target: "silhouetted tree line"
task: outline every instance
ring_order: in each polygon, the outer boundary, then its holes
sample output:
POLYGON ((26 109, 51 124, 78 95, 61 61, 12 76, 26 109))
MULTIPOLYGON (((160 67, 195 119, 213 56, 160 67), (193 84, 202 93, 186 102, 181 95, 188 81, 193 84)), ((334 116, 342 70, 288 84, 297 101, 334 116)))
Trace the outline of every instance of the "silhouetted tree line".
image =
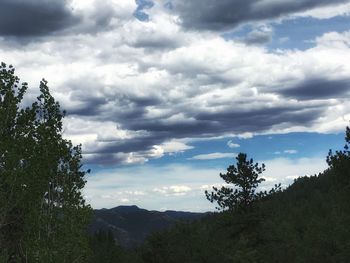
POLYGON ((330 151, 327 157, 328 168, 320 174, 296 179, 293 184, 283 190, 279 184, 268 192, 257 191, 258 186, 263 180, 260 176, 266 168, 241 153, 236 157, 236 163, 227 168, 227 173, 219 175, 227 184, 220 188, 213 187, 212 192, 205 191, 205 195, 209 201, 217 203, 220 213, 213 213, 196 222, 180 224, 169 230, 152 234, 142 246, 129 251, 120 247, 110 232, 98 232, 91 236, 86 234, 86 227, 90 220, 91 208, 86 205, 81 193, 84 186, 86 172, 82 170, 81 159, 81 148, 62 138, 62 120, 64 116, 59 105, 50 94, 46 81, 40 82, 40 95, 30 106, 24 107, 23 97, 28 87, 26 83, 20 84, 13 68, 2 63, 0 67, 0 262, 116 262, 175 263, 212 262, 249 263, 272 262, 349 262, 350 254, 350 129, 346 127, 345 148, 335 152, 330 151))

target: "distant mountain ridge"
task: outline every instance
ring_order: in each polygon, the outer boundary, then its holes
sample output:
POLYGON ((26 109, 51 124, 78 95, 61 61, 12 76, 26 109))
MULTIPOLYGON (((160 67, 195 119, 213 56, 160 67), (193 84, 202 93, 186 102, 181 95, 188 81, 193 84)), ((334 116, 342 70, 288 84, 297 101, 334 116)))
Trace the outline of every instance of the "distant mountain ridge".
POLYGON ((151 233, 167 229, 180 222, 191 222, 199 219, 206 215, 206 213, 196 213, 170 210, 162 212, 156 211, 151 211, 137 207, 135 204, 131 206, 119 206, 109 209, 102 209, 94 210, 93 220, 88 229, 88 233, 92 234, 98 231, 111 231, 118 244, 127 248, 135 247, 141 245, 144 241, 151 233))

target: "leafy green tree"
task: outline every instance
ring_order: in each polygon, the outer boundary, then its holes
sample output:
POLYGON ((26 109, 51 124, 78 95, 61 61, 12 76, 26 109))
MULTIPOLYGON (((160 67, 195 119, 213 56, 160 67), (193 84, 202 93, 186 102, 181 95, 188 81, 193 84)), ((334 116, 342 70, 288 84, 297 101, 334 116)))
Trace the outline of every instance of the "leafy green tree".
POLYGON ((24 188, 28 185, 25 184, 25 162, 23 157, 28 155, 29 149, 25 150, 30 140, 26 135, 26 131, 29 131, 30 122, 34 120, 35 113, 29 109, 19 110, 19 106, 27 89, 27 84, 23 83, 21 87, 18 87, 19 78, 15 76, 13 67, 7 68, 5 64, 1 64, 0 69, 0 210, 0 246, 3 259, 9 255, 14 260, 20 252, 20 248, 22 240, 25 225, 24 214, 25 207, 24 205, 27 198, 27 194, 24 188))
POLYGON ((81 170, 81 146, 73 146, 71 142, 62 138, 62 121, 65 112, 61 112, 59 103, 54 100, 50 93, 45 80, 40 82, 40 95, 32 105, 25 108, 21 107, 24 103, 23 98, 28 87, 26 83, 20 84, 13 67, 2 63, 0 67, 0 207, 0 257, 4 258, 6 262, 85 262, 88 252, 88 242, 85 232, 85 227, 89 220, 91 210, 90 206, 85 204, 81 191, 85 184, 84 176, 87 172, 81 170))
POLYGON ((218 205, 217 209, 226 210, 233 210, 241 208, 245 210, 249 208, 253 202, 253 201, 262 196, 262 193, 257 193, 256 190, 259 184, 265 180, 258 176, 265 170, 265 166, 263 163, 260 167, 258 163, 254 163, 252 159, 247 160, 247 155, 240 152, 236 158, 237 162, 236 165, 230 165, 227 169, 227 173, 224 174, 220 173, 220 177, 230 186, 223 186, 219 189, 214 186, 212 192, 205 191, 205 194, 208 200, 213 203, 215 201, 218 205))

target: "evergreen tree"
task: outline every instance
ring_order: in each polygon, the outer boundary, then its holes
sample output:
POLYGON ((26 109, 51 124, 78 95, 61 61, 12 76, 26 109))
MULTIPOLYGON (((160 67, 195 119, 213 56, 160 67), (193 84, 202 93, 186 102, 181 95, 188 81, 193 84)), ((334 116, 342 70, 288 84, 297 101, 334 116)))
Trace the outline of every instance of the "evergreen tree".
POLYGON ((1 257, 6 262, 85 262, 88 251, 88 243, 84 228, 88 222, 91 209, 85 202, 82 196, 81 191, 85 184, 84 176, 87 172, 81 170, 81 146, 73 146, 71 142, 62 138, 62 121, 64 114, 60 109, 59 103, 54 100, 50 93, 45 80, 40 82, 40 95, 30 107, 21 108, 23 98, 28 86, 25 82, 21 86, 14 69, 2 63, 0 67, 0 207, 0 243, 1 257))
POLYGON ((253 159, 247 160, 247 155, 243 153, 239 153, 236 159, 237 161, 236 165, 230 165, 227 169, 227 173, 224 174, 220 173, 220 177, 230 186, 222 186, 219 190, 217 187, 213 187, 213 192, 209 193, 210 192, 206 191, 205 192, 207 199, 211 202, 217 202, 218 206, 217 209, 227 210, 234 210, 240 208, 244 210, 250 207, 253 201, 262 195, 262 193, 257 193, 256 189, 259 184, 265 180, 258 176, 265 170, 265 166, 263 163, 260 167, 258 163, 254 164, 253 159))
POLYGON ((349 151, 350 145, 350 128, 346 126, 345 137, 345 145, 343 150, 336 150, 334 154, 332 150, 330 150, 326 160, 329 166, 329 169, 332 170, 333 174, 334 174, 334 178, 338 183, 347 184, 349 183, 350 173, 350 149, 349 151))

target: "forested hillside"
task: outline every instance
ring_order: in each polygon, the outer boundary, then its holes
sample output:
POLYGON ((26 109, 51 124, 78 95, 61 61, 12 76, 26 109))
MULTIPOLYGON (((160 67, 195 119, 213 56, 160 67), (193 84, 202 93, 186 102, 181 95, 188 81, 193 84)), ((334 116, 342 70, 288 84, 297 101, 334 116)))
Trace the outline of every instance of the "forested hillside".
POLYGON ((112 236, 116 243, 125 248, 133 248, 141 245, 144 241, 151 233, 171 228, 173 226, 181 222, 191 222, 200 218, 206 215, 205 213, 197 213, 173 211, 166 211, 162 212, 145 210, 134 205, 132 206, 120 206, 109 209, 102 209, 94 210, 91 224, 89 225, 88 232, 91 234, 101 231, 106 232, 111 232, 112 236))
MULTIPOLYGON (((345 149, 334 153, 330 152, 327 158, 329 168, 320 174, 309 177, 304 177, 297 179, 285 190, 272 193, 255 202, 250 210, 233 210, 212 214, 195 223, 178 225, 170 230, 154 234, 150 237, 142 247, 134 251, 120 251, 119 256, 123 255, 125 262, 189 262, 252 262, 349 262, 350 254, 350 156, 347 143, 345 149)), ((349 144, 350 131, 347 127, 346 140, 349 144)), ((118 262, 111 259, 99 262, 118 262)))

